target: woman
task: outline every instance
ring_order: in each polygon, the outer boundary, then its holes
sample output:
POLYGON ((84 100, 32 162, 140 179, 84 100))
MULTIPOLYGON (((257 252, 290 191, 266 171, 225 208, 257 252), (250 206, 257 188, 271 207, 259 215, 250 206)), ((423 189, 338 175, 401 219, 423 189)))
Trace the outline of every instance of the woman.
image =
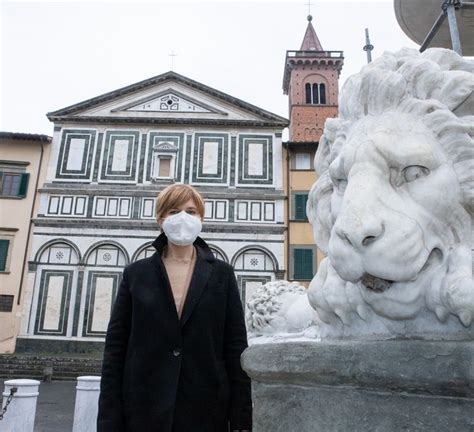
POLYGON ((250 380, 240 366, 240 357, 247 344, 243 311, 232 267, 214 257, 206 243, 199 236, 204 215, 204 201, 192 186, 175 184, 167 187, 158 196, 156 206, 157 221, 164 232, 154 242, 156 254, 127 266, 116 298, 106 336, 99 403, 98 432, 118 432, 122 431, 145 432, 221 432, 234 431, 249 431, 251 427, 250 380))

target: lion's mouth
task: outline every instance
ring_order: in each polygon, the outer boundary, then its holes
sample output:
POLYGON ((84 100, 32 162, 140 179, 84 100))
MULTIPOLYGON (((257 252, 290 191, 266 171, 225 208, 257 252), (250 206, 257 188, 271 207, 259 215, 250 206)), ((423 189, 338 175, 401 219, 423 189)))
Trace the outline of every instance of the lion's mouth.
MULTIPOLYGON (((390 289, 393 283, 398 282, 381 278, 365 272, 360 282, 368 289, 374 292, 378 293, 382 293, 390 289)), ((419 277, 419 275, 427 271, 427 270, 434 262, 438 261, 442 261, 442 251, 438 248, 434 248, 431 252, 422 268, 421 269, 415 280, 419 277)))

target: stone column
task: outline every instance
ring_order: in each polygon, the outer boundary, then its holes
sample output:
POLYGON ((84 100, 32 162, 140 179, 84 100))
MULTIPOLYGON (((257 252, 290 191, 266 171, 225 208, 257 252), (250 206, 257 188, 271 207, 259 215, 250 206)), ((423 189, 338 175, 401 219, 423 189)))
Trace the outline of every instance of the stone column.
POLYGON ((100 383, 101 377, 97 376, 82 376, 77 378, 76 395, 73 429, 73 432, 95 432, 98 410, 98 401, 100 390, 100 383))
POLYGON ((2 408, 4 407, 10 394, 10 389, 16 387, 17 390, 0 424, 0 430, 3 432, 33 432, 36 411, 37 399, 39 393, 38 390, 40 382, 36 380, 24 379, 13 379, 4 382, 5 388, 3 394, 3 399, 2 408))

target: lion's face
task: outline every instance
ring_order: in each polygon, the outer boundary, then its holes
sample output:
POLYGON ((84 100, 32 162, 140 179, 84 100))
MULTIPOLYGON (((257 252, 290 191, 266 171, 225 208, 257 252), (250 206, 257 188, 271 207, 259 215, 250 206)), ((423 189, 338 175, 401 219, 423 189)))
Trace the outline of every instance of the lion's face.
POLYGON ((331 199, 331 212, 334 224, 329 241, 329 258, 338 275, 346 281, 360 284, 363 297, 379 312, 399 318, 413 316, 419 306, 417 300, 423 288, 439 267, 445 265, 447 251, 463 235, 461 226, 453 215, 460 206, 460 191, 457 177, 435 137, 422 122, 408 115, 388 114, 377 116, 368 116, 353 124, 336 159, 331 163, 329 170, 334 189, 331 199))

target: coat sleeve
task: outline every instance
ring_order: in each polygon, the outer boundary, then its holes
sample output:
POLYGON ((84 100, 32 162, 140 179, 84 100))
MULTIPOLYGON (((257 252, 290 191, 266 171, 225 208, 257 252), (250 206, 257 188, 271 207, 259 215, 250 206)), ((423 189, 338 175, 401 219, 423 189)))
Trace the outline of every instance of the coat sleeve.
POLYGON ((251 380, 242 368, 240 359, 242 353, 248 345, 246 329, 243 309, 238 290, 235 276, 232 269, 229 276, 229 291, 227 305, 224 341, 224 357, 230 385, 230 430, 251 430, 252 425, 251 380))
POLYGON ((125 269, 113 308, 106 335, 103 361, 102 368, 97 425, 97 432, 118 432, 125 431, 125 423, 122 404, 122 385, 124 364, 127 351, 131 319, 131 298, 127 274, 127 269, 125 269))

